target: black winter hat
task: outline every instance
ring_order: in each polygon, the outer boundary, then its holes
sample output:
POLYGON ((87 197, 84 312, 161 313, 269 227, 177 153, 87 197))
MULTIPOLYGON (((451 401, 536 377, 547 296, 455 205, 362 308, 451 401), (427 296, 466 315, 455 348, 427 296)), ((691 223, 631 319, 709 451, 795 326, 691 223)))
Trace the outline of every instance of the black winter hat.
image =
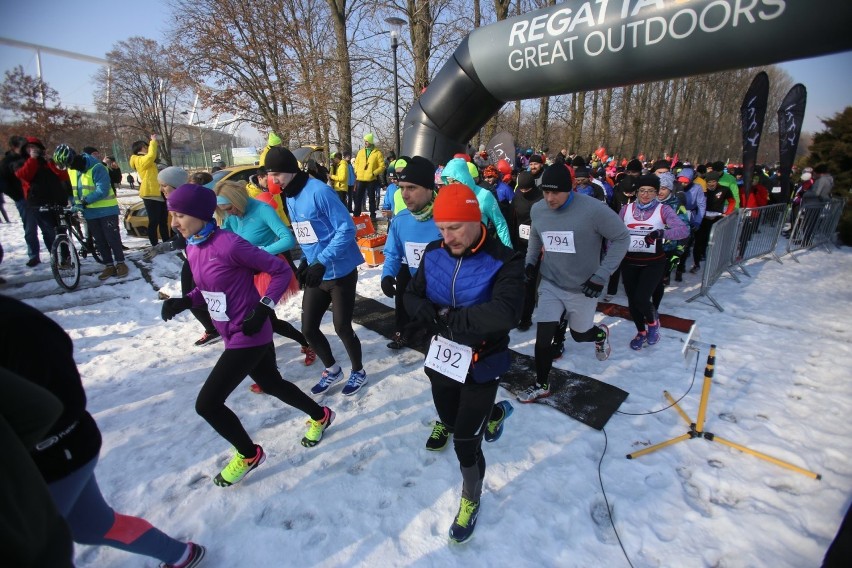
POLYGON ((530 172, 525 171, 520 173, 517 178, 517 189, 530 189, 534 187, 535 183, 535 179, 530 172))
POLYGON ((641 161, 635 158, 630 160, 627 165, 625 169, 628 172, 641 172, 643 168, 641 161))
POLYGON ((564 166, 554 166, 546 169, 542 175, 541 190, 555 192, 570 192, 572 189, 572 181, 570 171, 564 166))
POLYGON ((582 156, 578 155, 572 159, 571 164, 574 168, 586 166, 586 162, 584 158, 582 156))
POLYGON ((531 156, 530 155, 529 161, 530 163, 534 163, 533 162, 542 164, 544 163, 542 158, 541 155, 535 154, 531 156))
POLYGON ((653 174, 638 176, 640 177, 634 178, 633 189, 637 191, 640 187, 647 186, 653 187, 658 191, 660 187, 660 180, 658 176, 653 174))
POLYGON ((661 169, 671 170, 671 165, 669 161, 662 159, 655 161, 651 169, 652 172, 656 172, 656 170, 661 169))
POLYGON ((273 146, 268 152, 265 157, 264 166, 268 172, 283 173, 298 173, 300 170, 297 160, 290 150, 279 146, 273 146))
POLYGON ((435 176, 436 168, 434 164, 426 158, 420 156, 408 157, 403 156, 400 159, 406 162, 405 167, 396 173, 400 182, 405 182, 414 184, 429 189, 434 189, 435 185, 435 176))

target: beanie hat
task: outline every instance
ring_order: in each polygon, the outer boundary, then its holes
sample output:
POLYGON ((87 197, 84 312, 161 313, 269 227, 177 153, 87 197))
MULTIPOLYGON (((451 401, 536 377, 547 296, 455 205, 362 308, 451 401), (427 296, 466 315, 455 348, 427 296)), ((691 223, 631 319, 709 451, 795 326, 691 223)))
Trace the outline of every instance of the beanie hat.
POLYGON ((661 169, 671 170, 671 165, 669 161, 661 159, 653 163, 651 170, 652 172, 661 169))
POLYGON ((716 161, 711 164, 714 171, 723 172, 724 168, 725 170, 725 165, 723 161, 716 161))
POLYGON ((273 131, 269 131, 268 138, 267 142, 268 146, 273 147, 278 146, 282 144, 282 138, 273 131))
POLYGON ((475 164, 471 162, 467 162, 467 164, 468 170, 471 176, 474 180, 479 177, 480 177, 480 173, 478 168, 475 164))
POLYGON ((571 166, 575 168, 578 167, 582 167, 586 165, 585 159, 581 156, 577 155, 571 161, 571 166))
POLYGON ((373 144, 374 142, 374 136, 372 133, 368 133, 364 135, 364 141, 368 143, 369 144, 373 144))
POLYGON ((434 164, 426 158, 420 156, 408 157, 402 156, 397 162, 398 165, 401 161, 405 164, 403 168, 397 170, 397 175, 400 182, 405 182, 420 186, 429 189, 434 189, 435 185, 435 174, 436 170, 434 164))
POLYGON ((659 190, 660 186, 660 178, 652 174, 644 175, 636 177, 633 185, 634 189, 637 189, 644 186, 649 186, 659 190))
POLYGON ((182 168, 175 166, 170 166, 158 173, 157 180, 162 185, 167 185, 176 188, 187 183, 189 176, 187 172, 182 168))
POLYGON ((212 219, 215 210, 217 206, 216 194, 211 190, 200 185, 192 184, 183 184, 170 193, 167 199, 168 210, 188 215, 206 221, 212 219))
POLYGON ((535 155, 530 156, 529 161, 531 163, 536 163, 543 164, 543 160, 541 156, 537 154, 533 154, 535 155))
POLYGON ((470 156, 466 153, 461 152, 463 153, 458 153, 454 154, 453 159, 458 158, 465 160, 466 162, 470 162, 470 156))
POLYGON ((627 172, 641 172, 643 168, 642 164, 639 160, 634 158, 628 162, 625 168, 627 172))
POLYGON ((589 169, 584 166, 575 166, 574 170, 574 174, 575 178, 590 178, 590 173, 589 169))
POLYGON ((678 178, 677 176, 677 181, 687 184, 691 184, 694 178, 695 173, 693 169, 685 167, 680 171, 678 178))
POLYGON ((724 172, 718 171, 715 170, 711 172, 708 172, 705 176, 706 181, 714 181, 718 182, 721 177, 722 177, 723 173, 724 172))
POLYGON ((673 191, 675 178, 674 175, 668 172, 666 172, 658 175, 660 188, 665 187, 673 191))
POLYGON ((482 214, 476 196, 468 186, 460 183, 453 183, 443 187, 439 192, 433 207, 433 217, 436 222, 481 222, 482 214))
POLYGON ((570 192, 572 189, 572 180, 571 175, 567 167, 560 165, 556 165, 546 169, 542 175, 540 187, 542 191, 561 192, 570 192))
POLYGON ((271 148, 266 155, 264 163, 267 172, 286 173, 298 173, 300 170, 297 160, 290 150, 277 146, 271 148))
POLYGON ((520 173, 517 178, 517 189, 530 189, 534 187, 535 183, 535 179, 530 172, 525 171, 520 173))

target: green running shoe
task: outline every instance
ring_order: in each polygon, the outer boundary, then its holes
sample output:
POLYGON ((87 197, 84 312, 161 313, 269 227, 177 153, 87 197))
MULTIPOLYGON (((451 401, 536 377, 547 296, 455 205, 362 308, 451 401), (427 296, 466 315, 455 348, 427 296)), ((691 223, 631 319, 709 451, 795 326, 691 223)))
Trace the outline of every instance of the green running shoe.
POLYGON ((484 440, 487 442, 493 442, 499 439, 503 432, 504 422, 513 414, 513 407, 509 402, 504 400, 494 405, 502 410, 502 416, 498 419, 488 421, 484 435, 484 440))
POLYGON ((446 425, 439 421, 436 421, 434 425, 431 433, 426 443, 426 449, 430 451, 440 451, 444 449, 448 443, 451 432, 449 430, 446 425))
POLYGON ((325 431, 331 424, 336 416, 334 412, 327 407, 323 407, 324 415, 323 419, 316 421, 318 420, 309 419, 306 423, 309 427, 307 432, 301 441, 301 444, 305 447, 312 447, 318 444, 321 440, 325 431))
POLYGON ((471 501, 462 496, 459 509, 454 521, 449 530, 449 536, 452 541, 459 543, 465 542, 472 537, 477 519, 479 510, 479 503, 471 501))
POLYGON ((221 487, 227 487, 239 482, 251 471, 265 461, 265 454, 261 446, 255 445, 256 451, 255 456, 249 459, 235 451, 235 457, 229 463, 214 479, 214 484, 221 487))

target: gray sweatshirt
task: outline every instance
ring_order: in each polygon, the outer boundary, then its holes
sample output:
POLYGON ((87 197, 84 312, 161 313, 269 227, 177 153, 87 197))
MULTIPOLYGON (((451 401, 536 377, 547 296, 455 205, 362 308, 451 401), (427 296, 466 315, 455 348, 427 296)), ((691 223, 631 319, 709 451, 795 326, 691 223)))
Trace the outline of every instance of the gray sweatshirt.
POLYGON ((586 195, 573 192, 571 201, 561 210, 551 210, 543 199, 531 208, 531 230, 526 259, 526 265, 535 264, 543 246, 544 250, 540 272, 541 276, 557 287, 572 292, 579 292, 584 282, 592 275, 597 275, 605 284, 625 256, 629 242, 629 234, 623 220, 604 203, 586 195), (606 254, 601 261, 602 244, 604 240, 610 241, 606 254), (574 252, 556 252, 560 250, 569 251, 573 248, 574 252))

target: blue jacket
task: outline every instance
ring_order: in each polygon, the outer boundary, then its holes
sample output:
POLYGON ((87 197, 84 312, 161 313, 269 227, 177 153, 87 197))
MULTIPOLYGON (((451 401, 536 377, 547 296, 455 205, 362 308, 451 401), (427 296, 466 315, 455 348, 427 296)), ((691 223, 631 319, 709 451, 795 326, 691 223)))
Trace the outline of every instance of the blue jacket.
MULTIPOLYGON (((423 246, 415 247, 422 254, 423 250, 427 244, 437 239, 441 239, 441 235, 432 217, 425 221, 419 221, 406 209, 395 216, 389 228, 383 253, 385 257, 382 274, 382 278, 389 276, 396 277, 403 263, 406 259, 406 243, 418 243, 423 246)), ((408 269, 413 276, 417 269, 409 263, 408 269)))
POLYGON ((320 263, 327 267, 323 280, 331 280, 346 276, 365 261, 356 240, 356 228, 348 210, 331 187, 313 178, 308 178, 303 188, 293 197, 287 196, 286 202, 290 219, 299 240, 299 228, 297 223, 310 223, 310 227, 316 236, 317 242, 313 243, 299 242, 304 257, 309 264, 320 263))
MULTIPOLYGON (((109 198, 115 198, 112 188, 107 167, 99 160, 87 154, 81 154, 86 160, 86 172, 91 171, 95 189, 84 196, 86 203, 91 204, 109 198)), ((85 207, 82 212, 84 219, 93 219, 106 217, 119 214, 119 208, 117 204, 113 206, 101 207, 85 207)), ((74 192, 74 201, 79 203, 83 196, 82 186, 82 172, 77 172, 76 181, 76 186, 72 188, 74 192)))
POLYGON ((449 177, 466 185, 473 191, 477 198, 482 214, 482 222, 487 226, 490 221, 494 227, 501 242, 508 247, 512 247, 511 238, 506 221, 501 212, 497 200, 489 190, 476 185, 468 169, 467 162, 461 158, 454 158, 448 162, 441 173, 441 177, 445 184, 449 177))
POLYGON ((514 195, 514 191, 509 185, 502 181, 498 181, 495 191, 497 198, 498 202, 512 202, 514 195))
POLYGON ((252 244, 259 247, 269 253, 275 255, 282 253, 293 248, 296 243, 294 236, 283 222, 277 212, 267 204, 252 198, 248 198, 246 209, 242 217, 231 214, 225 218, 222 228, 234 232, 252 244))
POLYGON ((351 162, 348 162, 348 181, 349 187, 353 187, 356 180, 354 167, 351 162))

